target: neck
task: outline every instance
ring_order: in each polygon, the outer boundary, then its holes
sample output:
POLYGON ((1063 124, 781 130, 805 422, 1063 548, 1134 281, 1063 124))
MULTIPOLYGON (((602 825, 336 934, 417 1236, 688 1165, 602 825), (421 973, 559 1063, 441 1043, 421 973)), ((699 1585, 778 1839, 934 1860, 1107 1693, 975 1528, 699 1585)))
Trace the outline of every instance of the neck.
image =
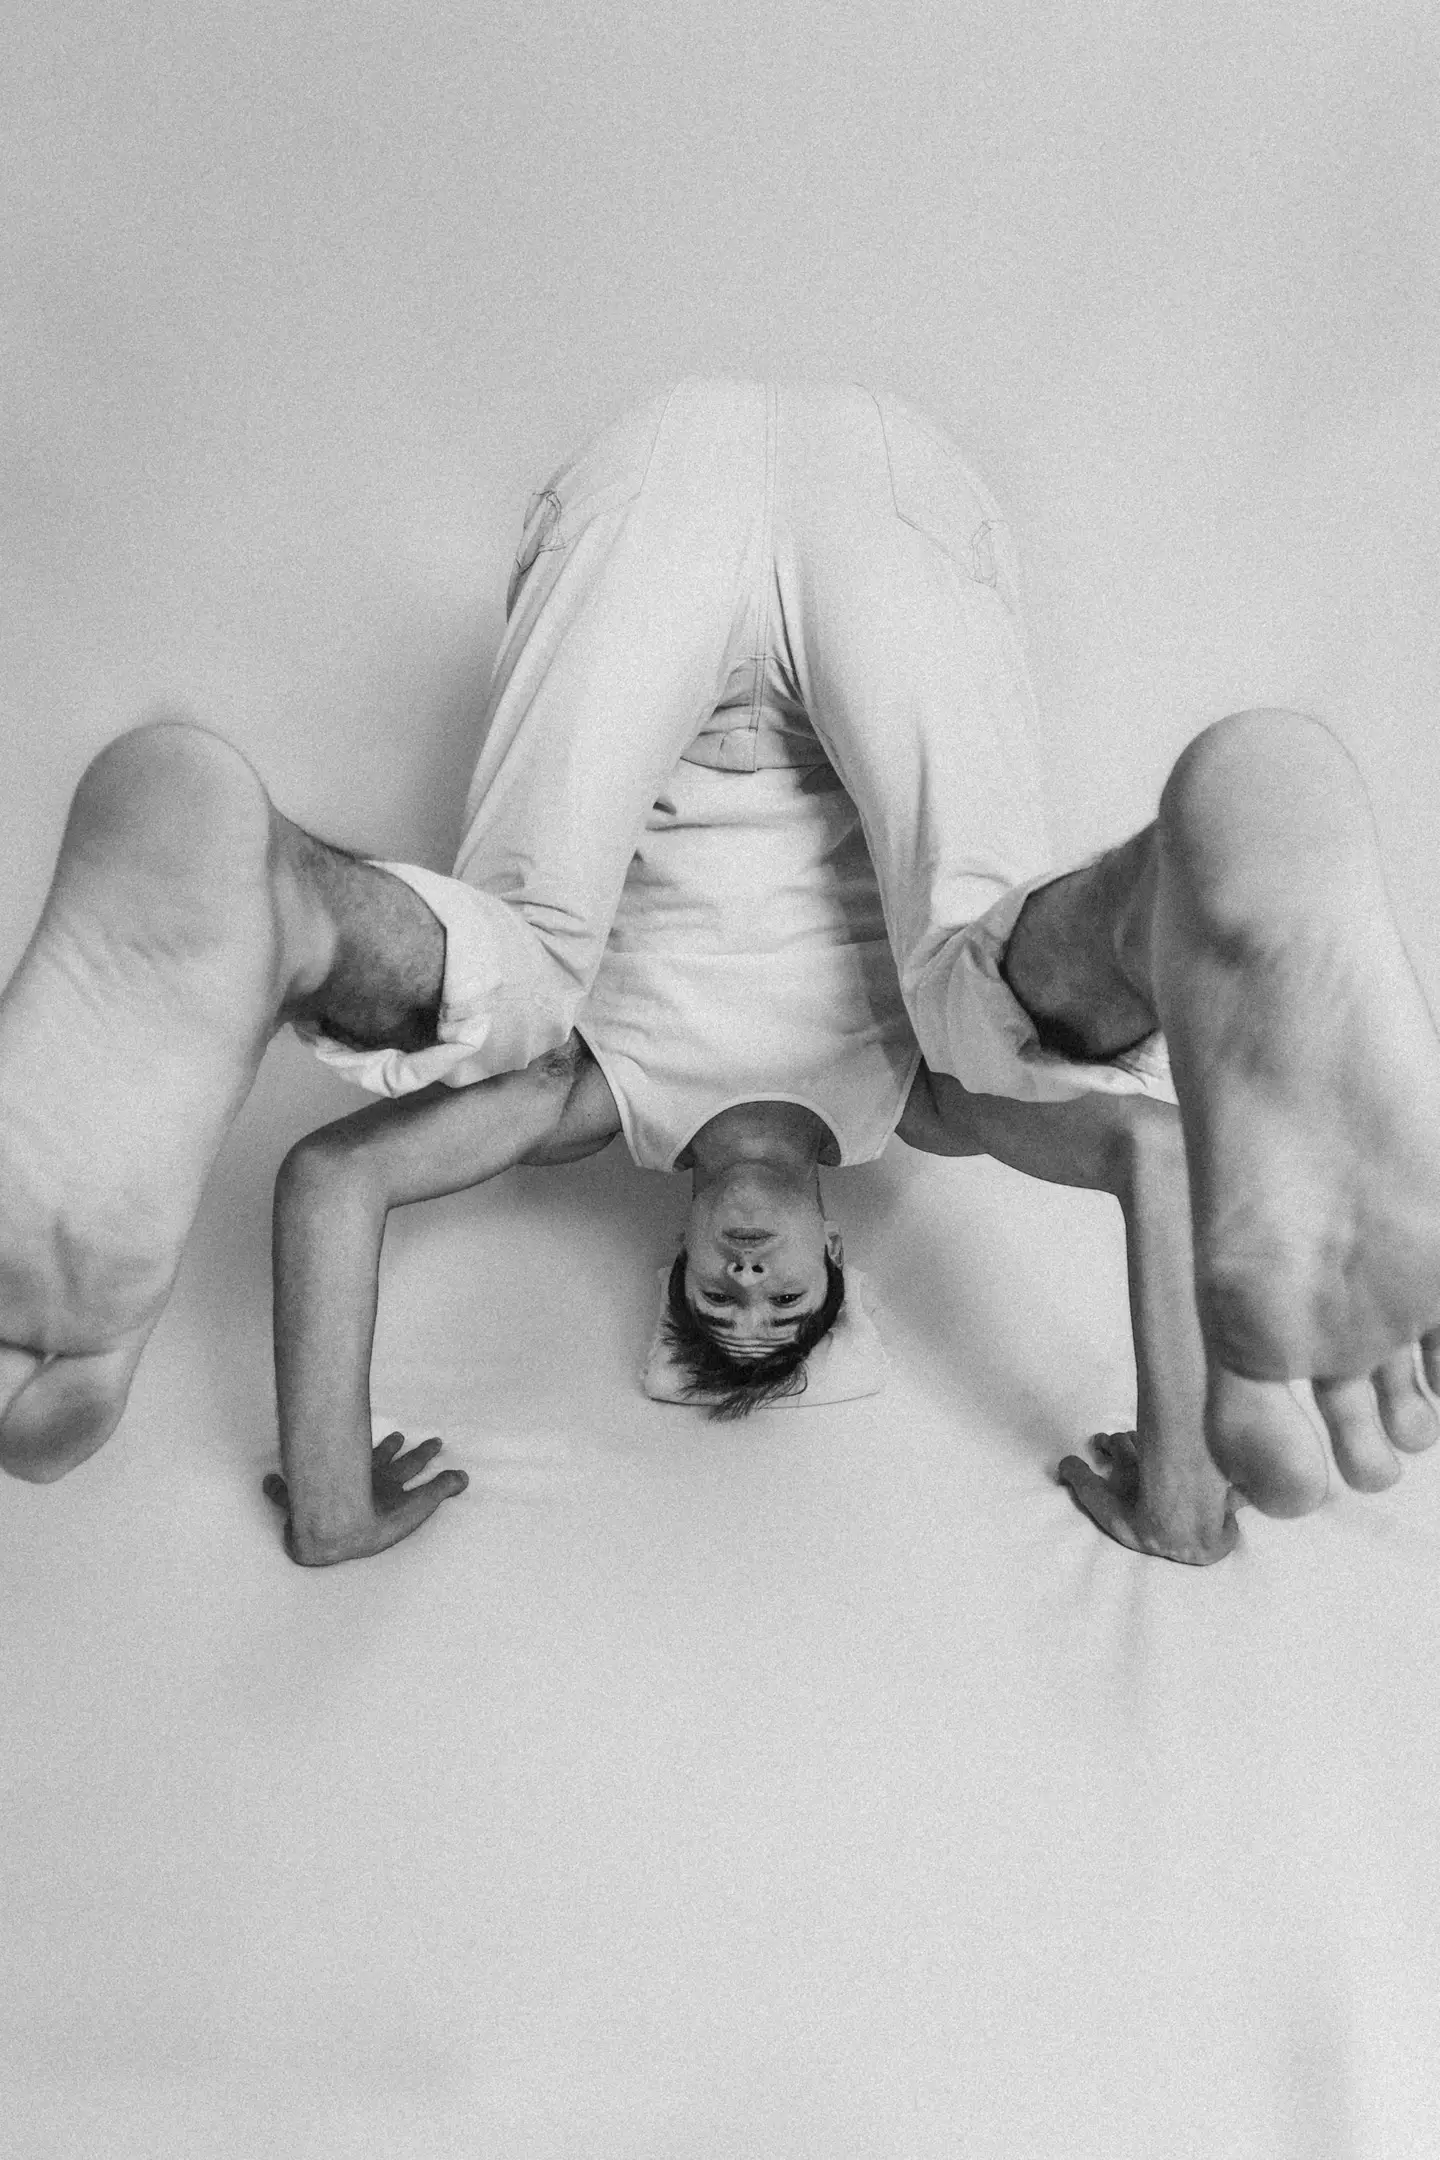
POLYGON ((797 1103, 756 1103, 735 1105, 708 1121, 691 1140, 685 1156, 694 1173, 696 1193, 728 1171, 742 1164, 762 1165, 791 1181, 807 1182, 815 1175, 828 1129, 816 1115, 797 1103))

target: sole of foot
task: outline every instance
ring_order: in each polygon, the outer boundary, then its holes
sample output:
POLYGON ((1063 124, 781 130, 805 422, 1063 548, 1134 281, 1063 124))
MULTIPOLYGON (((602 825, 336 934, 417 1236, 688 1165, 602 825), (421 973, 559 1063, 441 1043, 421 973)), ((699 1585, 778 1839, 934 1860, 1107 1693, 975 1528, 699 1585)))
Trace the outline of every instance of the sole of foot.
MULTIPOLYGON (((1364 786, 1348 756, 1320 724, 1293 714, 1242 715, 1202 735, 1178 763, 1162 801, 1151 973, 1182 1109, 1195 1229, 1197 1295, 1211 1366, 1252 1381, 1312 1377, 1331 1384, 1364 1377, 1427 1336, 1427 1367, 1440 1336, 1440 1043, 1394 922, 1364 786)), ((1288 1465, 1249 1442, 1223 1459, 1233 1418, 1229 1401, 1209 1424, 1219 1466, 1233 1477, 1240 1455, 1252 1457, 1240 1485, 1272 1513, 1303 1513, 1324 1495, 1324 1478, 1297 1448, 1288 1465)))
POLYGON ((274 817, 259 778, 231 745, 185 722, 152 722, 114 741, 86 770, 74 798, 49 895, 34 935, 0 1001, 0 1468, 46 1482, 93 1453, 118 1423, 138 1358, 168 1296, 209 1169, 258 1068, 284 992, 273 867, 274 817))

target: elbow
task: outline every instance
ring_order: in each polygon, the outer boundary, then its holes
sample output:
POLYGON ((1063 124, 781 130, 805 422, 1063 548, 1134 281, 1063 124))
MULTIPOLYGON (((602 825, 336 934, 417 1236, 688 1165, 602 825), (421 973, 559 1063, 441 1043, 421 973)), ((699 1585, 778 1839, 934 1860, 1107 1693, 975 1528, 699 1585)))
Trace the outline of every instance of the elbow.
POLYGON ((287 1152, 276 1175, 274 1209, 277 1222, 300 1214, 331 1213, 356 1207, 385 1213, 384 1197, 374 1190, 363 1159, 329 1128, 305 1136, 287 1152))

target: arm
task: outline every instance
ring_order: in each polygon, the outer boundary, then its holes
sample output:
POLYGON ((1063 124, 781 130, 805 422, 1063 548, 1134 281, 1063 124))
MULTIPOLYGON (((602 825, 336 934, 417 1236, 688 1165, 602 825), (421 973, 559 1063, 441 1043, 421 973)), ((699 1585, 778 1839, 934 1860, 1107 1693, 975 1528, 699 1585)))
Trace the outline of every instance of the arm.
POLYGON ((1178 1112, 1138 1095, 1092 1094, 1057 1103, 1030 1103, 970 1094, 948 1075, 931 1075, 926 1097, 899 1127, 900 1136, 933 1152, 989 1155, 1028 1175, 1056 1184, 1113 1193, 1125 1220, 1128 1288, 1138 1382, 1137 1433, 1104 1437, 1100 1445, 1112 1475, 1104 1479, 1078 1456, 1066 1456, 1057 1473, 1101 1530, 1134 1550, 1195 1564, 1211 1563, 1232 1549, 1236 1535, 1232 1497, 1204 1442, 1206 1367, 1195 1304, 1187 1175, 1178 1112))
MULTIPOLYGON (((1120 1153, 1117 1195, 1125 1220, 1128 1294, 1137 1374, 1136 1434, 1107 1436, 1096 1444, 1112 1470, 1109 1480, 1096 1474, 1080 1456, 1065 1457, 1057 1473, 1101 1530, 1136 1551, 1201 1566, 1228 1555, 1236 1543, 1235 1498, 1205 1445, 1206 1365, 1195 1300, 1188 1184, 1178 1112, 1152 1104, 1163 1119, 1138 1123, 1120 1153)), ((1111 1098, 1134 1105, 1136 1097, 1111 1098)))
MULTIPOLYGON (((374 1104, 305 1138, 286 1157, 277 1180, 274 1211, 275 1355, 283 1477, 266 1481, 267 1493, 288 1513, 287 1548, 301 1565, 322 1565, 379 1552, 412 1532, 444 1499, 464 1488, 464 1474, 451 1470, 406 1494, 402 1484, 438 1452, 438 1440, 396 1461, 397 1435, 372 1452, 368 1379, 377 1307, 379 1261, 389 1209, 480 1184, 525 1159, 543 1159, 564 1135, 579 1059, 555 1053, 525 1069, 457 1090, 437 1087, 400 1100, 374 1104)), ((604 1144, 607 1133, 593 1135, 585 1152, 604 1144)))

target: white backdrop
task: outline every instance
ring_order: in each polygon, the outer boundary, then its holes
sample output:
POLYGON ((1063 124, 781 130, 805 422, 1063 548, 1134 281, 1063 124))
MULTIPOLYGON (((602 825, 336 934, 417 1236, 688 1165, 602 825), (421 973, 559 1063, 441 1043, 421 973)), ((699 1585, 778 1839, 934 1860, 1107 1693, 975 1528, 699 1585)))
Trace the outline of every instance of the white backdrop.
MULTIPOLYGON (((1127 1379, 1114 1224, 1067 1202, 995 1202, 983 1170, 889 1157, 842 1198, 912 1362, 890 1406, 696 1449, 683 1412, 640 1425, 631 1376, 677 1193, 610 1160, 405 1220, 387 1262, 412 1361, 386 1373, 476 1450, 473 1498, 388 1562, 311 1579, 285 1567, 255 1488, 269 1448, 268 1182, 292 1137, 355 1099, 282 1041, 220 1162, 178 1290, 119 1438, 65 1487, 1 1493, 18 1816, 7 1892, 21 1949, 2 2042, 31 2160, 92 2151, 430 2155, 847 2154, 1401 2154, 1428 2098, 1397 2035, 1433 2015, 1430 1938, 1386 1968, 1374 1942, 1426 1928, 1424 1841, 1343 1948, 1281 1901, 1238 1948, 1214 1937, 1167 1997, 1158 1973, 1191 1908, 1101 1862, 1111 1810, 1205 1860, 1242 1904, 1277 1879, 1274 1850, 1195 1819, 1186 1732, 1134 1783, 1090 1765, 1137 1643, 1204 1696, 1219 1657, 1299 1658, 1314 1717, 1285 1757, 1259 1666, 1246 1712, 1227 1709, 1314 1829, 1305 1751, 1374 1716, 1437 1548, 1430 1466, 1369 1509, 1347 1499, 1309 1526, 1247 1525, 1247 1554, 1199 1582, 1105 1549, 1040 1475, 1086 1421, 1123 1415, 1127 1379), (1111 1998, 1080 2000, 1031 1876, 1045 1810, 1016 1797, 997 1735, 1020 1701, 1060 1752, 1046 1761, 1115 1938, 1082 1969, 1111 1998), (927 1746, 955 1718, 953 1642, 979 1625, 988 1740, 969 1783, 927 1746), (625 1530, 643 1520, 697 1569, 672 1665, 653 1668, 654 1568, 625 1530), (1075 1675, 1012 1662, 1062 1611, 1067 1657, 1095 1621, 1094 1699, 1057 1741, 1054 1702, 1075 1675), (1389 1629, 1339 1682, 1294 1633, 1385 1598, 1389 1629), (1279 1928, 1321 2007, 1265 2037, 1263 1937, 1279 1928), (946 1507, 964 1494, 968 1582, 1000 1566, 980 1617, 948 1583, 946 1507), (861 1896, 845 1863, 873 1833, 884 1853, 861 1896), (564 1687, 550 1664, 557 1610, 574 1621, 564 1687), (570 1840, 563 1895, 546 1876, 547 1833, 570 1840), (1022 1911, 986 1907, 984 1885, 1023 1880, 1022 1911), (376 1922, 353 1885, 383 1875, 391 1898, 376 1922), (975 1880, 934 1886, 969 1840, 975 1880), (610 1799, 556 1798, 556 1767, 610 1799), (801 1677, 767 1662, 799 1630, 801 1677), (620 1972, 613 2022, 583 2016, 620 1972), (858 1689, 821 1661, 850 1642, 858 1689), (1046 1607, 1031 1563, 1075 1593, 1046 1607), (1351 2008, 1319 2003, 1331 1959, 1351 2008)), ((339 842, 447 868, 522 504, 546 468, 589 430, 682 372, 855 376, 932 408, 970 449, 1018 533, 1056 839, 1075 856, 1144 820, 1175 751, 1207 720, 1242 703, 1296 702, 1332 720, 1370 779, 1403 921, 1431 995, 1440 988, 1437 576, 1440 535, 1440 56, 1426 1, 1069 0, 518 4, 52 0, 7 25, 0 109, 6 347, 0 418, 0 716, 6 777, 0 968, 18 956, 38 908, 71 787, 98 745, 157 703, 190 711, 244 746, 289 814, 339 842)), ((1385 1728, 1406 1812, 1430 1807, 1434 1697, 1419 1694, 1385 1728)), ((1313 1834, 1344 1847, 1375 1796, 1338 1775, 1313 1834)))

